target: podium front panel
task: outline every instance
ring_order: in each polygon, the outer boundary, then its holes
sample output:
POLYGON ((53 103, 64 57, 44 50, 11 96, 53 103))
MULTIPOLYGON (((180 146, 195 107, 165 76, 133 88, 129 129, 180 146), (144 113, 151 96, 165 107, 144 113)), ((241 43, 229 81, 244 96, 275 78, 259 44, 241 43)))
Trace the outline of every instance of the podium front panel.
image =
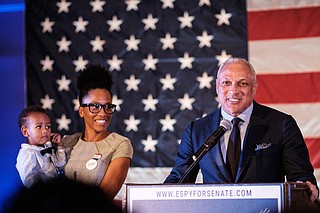
POLYGON ((219 213, 238 212, 276 213, 283 212, 284 207, 283 184, 197 184, 180 184, 176 185, 164 184, 153 185, 147 184, 138 185, 132 184, 126 184, 123 200, 123 206, 124 212, 133 213, 146 213, 150 212, 155 213, 182 212, 187 213, 191 212, 204 213, 215 212, 219 213))

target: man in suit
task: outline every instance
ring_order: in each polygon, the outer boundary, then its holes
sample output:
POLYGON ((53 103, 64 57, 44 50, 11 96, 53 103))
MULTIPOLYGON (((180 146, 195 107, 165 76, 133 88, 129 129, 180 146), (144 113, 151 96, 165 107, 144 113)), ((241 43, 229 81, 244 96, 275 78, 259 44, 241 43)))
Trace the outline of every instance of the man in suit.
POLYGON ((313 168, 310 162, 307 148, 300 130, 296 122, 293 117, 277 110, 259 104, 254 100, 254 96, 257 90, 258 84, 255 71, 251 64, 244 59, 236 58, 229 58, 218 70, 216 82, 216 90, 221 108, 210 114, 200 119, 191 122, 186 129, 179 147, 175 165, 164 183, 178 183, 192 163, 192 157, 214 131, 218 129, 221 119, 230 120, 237 117, 241 119, 238 125, 241 139, 239 148, 240 156, 234 172, 230 170, 228 147, 232 147, 228 143, 229 137, 232 131, 228 131, 222 136, 217 144, 210 150, 204 156, 184 180, 183 182, 194 183, 200 168, 202 174, 204 183, 266 183, 285 182, 285 176, 288 182, 306 182, 311 190, 311 201, 315 201, 318 196, 318 189, 316 180, 313 174, 313 168))

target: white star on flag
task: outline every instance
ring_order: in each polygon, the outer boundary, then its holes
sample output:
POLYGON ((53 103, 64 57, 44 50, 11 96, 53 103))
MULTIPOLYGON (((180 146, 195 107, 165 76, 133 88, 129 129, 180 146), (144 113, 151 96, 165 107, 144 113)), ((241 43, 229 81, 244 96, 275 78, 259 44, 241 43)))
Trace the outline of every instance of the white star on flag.
POLYGON ((232 15, 231 13, 226 13, 225 9, 221 9, 220 14, 216 14, 215 16, 218 20, 217 25, 220 26, 223 24, 230 25, 229 19, 233 16, 232 15))
POLYGON ((152 95, 150 93, 147 98, 148 99, 142 99, 142 103, 145 105, 144 110, 145 111, 151 110, 152 111, 156 111, 156 105, 159 101, 158 99, 154 99, 152 95))
POLYGON ((74 105, 74 111, 78 111, 80 104, 78 99, 73 99, 72 101, 74 105))
POLYGON ((130 38, 129 39, 125 39, 124 41, 126 45, 127 43, 127 51, 133 50, 138 51, 139 47, 138 49, 138 45, 141 41, 140 39, 136 39, 134 35, 130 35, 130 38))
POLYGON ((188 94, 186 93, 185 93, 183 98, 178 98, 178 102, 181 104, 180 109, 181 110, 182 110, 186 109, 191 110, 193 109, 192 104, 195 100, 195 98, 190 98, 188 94))
POLYGON ((152 70, 156 70, 156 64, 157 64, 159 60, 155 58, 154 59, 152 54, 148 54, 147 59, 144 59, 142 60, 145 66, 144 70, 146 71, 150 69, 152 70))
POLYGON ((209 35, 208 36, 207 31, 203 31, 202 35, 200 36, 198 36, 196 37, 199 42, 200 42, 199 45, 200 48, 205 47, 203 46, 211 47, 211 40, 215 37, 211 35, 209 35))
POLYGON ((159 19, 157 18, 153 18, 152 14, 148 14, 147 18, 142 19, 142 22, 145 24, 144 29, 145 30, 151 29, 154 30, 156 29, 156 23, 157 23, 159 19))
POLYGON ((183 16, 182 17, 178 17, 178 19, 181 23, 180 28, 182 29, 186 27, 191 28, 192 28, 192 21, 194 20, 194 16, 189 16, 189 13, 188 12, 184 12, 183 16))
POLYGON ((210 89, 211 87, 211 81, 215 79, 211 76, 210 75, 209 77, 207 72, 204 72, 201 77, 197 77, 197 81, 200 83, 199 88, 202 89, 206 87, 206 88, 210 89))
POLYGON ((117 55, 113 55, 112 58, 113 59, 108 59, 107 62, 109 65, 109 70, 111 71, 115 70, 119 71, 121 70, 120 66, 123 62, 123 60, 122 59, 118 59, 117 55))
POLYGON ((68 13, 69 11, 69 7, 71 4, 70 2, 66 2, 66 0, 61 0, 61 2, 57 2, 56 4, 59 9, 58 8, 58 13, 62 13, 63 12, 68 13))
POLYGON ((92 12, 94 13, 98 11, 99 12, 103 12, 103 6, 104 6, 106 2, 104 1, 98 0, 94 0, 96 1, 91 1, 90 4, 92 7, 92 12))
POLYGON ((117 105, 116 110, 117 111, 119 111, 117 112, 121 111, 121 105, 123 102, 123 100, 121 99, 119 99, 117 95, 113 95, 112 99, 112 103, 116 105, 117 105))
POLYGON ((127 3, 127 5, 126 11, 135 10, 133 11, 138 11, 138 5, 140 2, 140 0, 126 0, 125 3, 126 5, 127 3))
POLYGON ((58 91, 61 92, 62 90, 69 91, 69 85, 71 84, 71 80, 67 79, 65 75, 63 75, 62 74, 61 79, 57 79, 56 81, 59 86, 58 87, 58 91))
POLYGON ((95 39, 96 40, 91 40, 90 43, 92 46, 92 51, 94 52, 98 51, 102 52, 103 50, 103 46, 106 42, 105 40, 101 40, 100 36, 96 36, 95 39))
POLYGON ((171 37, 172 36, 168 33, 166 33, 165 38, 160 38, 161 43, 163 44, 162 48, 163 50, 170 49, 174 49, 174 44, 177 40, 177 38, 171 37))
POLYGON ((161 0, 162 4, 163 2, 162 9, 164 9, 168 8, 173 9, 174 8, 174 4, 172 4, 176 1, 174 0, 161 0))
POLYGON ((155 152, 156 150, 155 145, 159 144, 158 143, 158 140, 154 139, 153 139, 151 135, 148 135, 146 140, 141 140, 141 143, 145 146, 143 151, 145 152, 150 151, 155 152))
POLYGON ((179 57, 181 58, 178 58, 178 60, 181 64, 180 69, 182 69, 187 68, 192 69, 192 62, 194 61, 194 57, 190 57, 189 54, 190 53, 185 52, 183 58, 179 57))
POLYGON ((51 110, 52 108, 52 106, 55 101, 55 100, 50 98, 48 94, 46 94, 45 97, 40 100, 40 101, 42 104, 42 108, 45 109, 51 110))
POLYGON ((129 79, 125 79, 124 81, 127 85, 126 91, 132 91, 130 90, 138 91, 138 86, 141 82, 141 80, 140 79, 136 79, 134 75, 132 74, 131 74, 129 79))
POLYGON ((198 5, 201 6, 205 5, 210 6, 211 6, 210 0, 200 0, 198 5))
POLYGON ((54 26, 55 22, 51 21, 50 20, 47 16, 45 19, 45 21, 41 22, 42 30, 43 33, 47 32, 51 33, 53 31, 52 27, 54 26))
POLYGON ((71 41, 68 41, 65 36, 63 36, 60 41, 57 41, 57 45, 59 46, 58 52, 61 52, 66 51, 64 52, 69 52, 69 45, 71 45, 71 41))
POLYGON ((45 56, 45 59, 40 61, 40 62, 43 67, 42 66, 42 71, 47 71, 45 70, 51 71, 53 70, 53 66, 54 62, 55 61, 51 60, 49 56, 45 56))
POLYGON ((76 27, 75 31, 76 33, 81 32, 86 32, 86 27, 89 23, 89 22, 83 19, 84 18, 80 16, 77 21, 73 21, 73 25, 76 27))
POLYGON ((141 122, 138 118, 137 120, 134 115, 130 115, 129 119, 124 119, 124 123, 127 125, 126 130, 128 132, 132 130, 136 132, 138 131, 138 127, 137 127, 140 123, 141 122))
POLYGON ((119 31, 121 30, 120 26, 123 22, 122 20, 118 20, 117 16, 114 15, 112 18, 112 20, 108 20, 107 23, 110 27, 109 28, 109 32, 115 31, 119 31))
POLYGON ((166 78, 161 78, 160 81, 163 85, 162 88, 162 90, 168 90, 166 89, 173 90, 174 90, 174 84, 177 80, 176 78, 172 78, 170 74, 167 73, 165 77, 166 78))
POLYGON ((80 55, 77 60, 74 60, 73 63, 74 64, 76 68, 75 69, 76 72, 78 72, 84 69, 85 69, 86 65, 90 62, 88 60, 84 60, 83 56, 80 55))
POLYGON ((71 119, 68 119, 65 114, 62 114, 61 118, 56 119, 56 121, 58 124, 58 130, 60 131, 64 129, 67 130, 69 130, 69 124, 71 123, 71 119))
POLYGON ((160 122, 163 126, 162 127, 162 131, 167 131, 165 130, 174 131, 174 127, 172 126, 176 123, 176 119, 171 119, 171 116, 168 114, 166 114, 165 119, 160 119, 159 123, 160 122))
POLYGON ((222 50, 221 55, 217 55, 216 58, 219 62, 218 61, 218 66, 221 66, 223 63, 224 62, 228 59, 232 57, 232 55, 228 55, 226 52, 226 50, 222 50))

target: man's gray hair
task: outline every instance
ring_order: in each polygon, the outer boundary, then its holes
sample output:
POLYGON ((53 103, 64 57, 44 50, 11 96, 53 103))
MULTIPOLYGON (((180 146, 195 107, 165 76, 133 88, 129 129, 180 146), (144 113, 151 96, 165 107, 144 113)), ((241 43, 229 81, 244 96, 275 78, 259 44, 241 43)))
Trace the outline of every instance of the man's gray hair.
POLYGON ((217 78, 219 77, 220 73, 220 72, 224 67, 225 65, 236 62, 240 62, 246 64, 251 71, 254 78, 254 82, 256 82, 256 73, 252 65, 246 60, 242 58, 232 57, 228 59, 219 67, 217 74, 217 78))

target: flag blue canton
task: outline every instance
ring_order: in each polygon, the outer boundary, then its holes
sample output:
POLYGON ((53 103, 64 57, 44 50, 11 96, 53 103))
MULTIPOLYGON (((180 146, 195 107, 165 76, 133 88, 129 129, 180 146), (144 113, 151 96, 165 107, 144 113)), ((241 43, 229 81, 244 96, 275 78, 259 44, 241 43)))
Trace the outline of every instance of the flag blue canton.
POLYGON ((113 103, 117 105, 117 111, 113 116, 109 129, 130 138, 134 148, 133 167, 165 167, 173 165, 179 142, 185 128, 189 122, 212 112, 218 107, 215 91, 215 77, 218 66, 228 58, 233 56, 247 58, 247 42, 246 9, 245 1, 232 0, 228 1, 190 0, 156 0, 142 1, 136 0, 120 1, 116 0, 108 1, 97 0, 91 1, 78 1, 26 0, 26 52, 27 74, 27 93, 28 105, 37 104, 50 111, 53 128, 63 135, 83 131, 83 123, 77 112, 78 107, 76 81, 78 74, 89 64, 100 64, 109 70, 114 80, 113 93, 113 103))

